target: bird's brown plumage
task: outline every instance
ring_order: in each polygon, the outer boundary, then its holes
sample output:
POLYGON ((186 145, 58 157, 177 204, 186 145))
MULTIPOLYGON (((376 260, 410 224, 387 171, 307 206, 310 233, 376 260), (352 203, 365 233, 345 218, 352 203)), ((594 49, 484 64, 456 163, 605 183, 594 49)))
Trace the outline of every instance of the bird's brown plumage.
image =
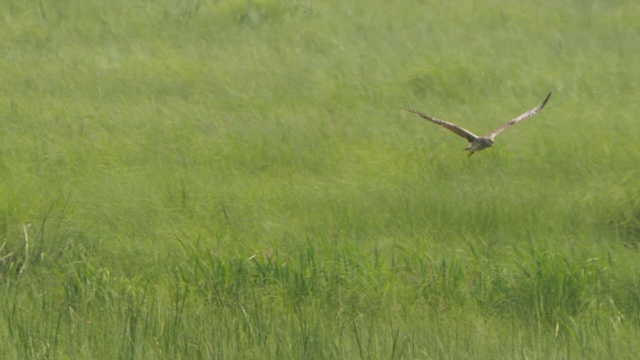
POLYGON ((432 117, 418 111, 408 109, 406 110, 421 117, 429 121, 444 127, 457 135, 466 139, 471 145, 464 149, 470 151, 469 157, 475 152, 492 146, 495 138, 503 131, 521 121, 533 116, 543 109, 551 96, 551 91, 541 104, 534 108, 522 114, 494 130, 490 133, 484 136, 478 136, 471 132, 453 123, 432 117))

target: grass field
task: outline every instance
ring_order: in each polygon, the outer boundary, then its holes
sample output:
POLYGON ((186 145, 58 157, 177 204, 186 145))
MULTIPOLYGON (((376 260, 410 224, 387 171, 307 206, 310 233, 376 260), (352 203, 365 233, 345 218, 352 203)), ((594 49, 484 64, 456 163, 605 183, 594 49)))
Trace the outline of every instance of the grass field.
POLYGON ((0 6, 0 351, 6 359, 637 359, 640 353, 640 137, 640 41, 640 5, 629 1, 580 0, 530 2, 413 0, 402 3, 376 1, 246 0, 10 1, 0 6), (543 112, 503 133, 494 147, 467 159, 464 140, 403 110, 413 108, 484 133, 540 103, 550 90, 554 93, 543 112))

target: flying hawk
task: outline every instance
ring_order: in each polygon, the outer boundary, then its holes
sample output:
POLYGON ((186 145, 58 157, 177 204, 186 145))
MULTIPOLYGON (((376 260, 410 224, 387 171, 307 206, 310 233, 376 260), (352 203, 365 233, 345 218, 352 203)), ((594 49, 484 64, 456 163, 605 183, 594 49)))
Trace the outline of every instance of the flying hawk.
POLYGON ((442 126, 461 137, 465 138, 471 145, 463 149, 469 151, 469 156, 473 155, 475 152, 483 150, 490 147, 494 144, 494 138, 502 132, 513 125, 536 114, 544 108, 551 95, 551 91, 542 103, 532 110, 528 111, 499 127, 487 135, 483 136, 478 136, 467 130, 461 127, 449 122, 431 117, 418 111, 407 109, 407 111, 416 114, 425 119, 434 123, 442 126))

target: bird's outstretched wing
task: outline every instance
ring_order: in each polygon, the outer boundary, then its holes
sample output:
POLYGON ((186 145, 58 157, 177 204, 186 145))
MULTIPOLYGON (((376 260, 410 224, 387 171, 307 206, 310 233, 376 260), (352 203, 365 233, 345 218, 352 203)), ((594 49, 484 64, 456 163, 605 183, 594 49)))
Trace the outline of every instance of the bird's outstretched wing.
POLYGON ((486 136, 488 138, 492 140, 503 131, 519 122, 532 116, 536 114, 543 109, 549 99, 551 95, 551 91, 540 105, 533 109, 517 117, 505 124, 496 129, 486 136))
POLYGON ((467 130, 452 123, 442 120, 434 118, 420 112, 413 110, 408 109, 406 110, 421 117, 429 121, 442 126, 456 134, 461 137, 465 138, 470 143, 479 137, 467 130))

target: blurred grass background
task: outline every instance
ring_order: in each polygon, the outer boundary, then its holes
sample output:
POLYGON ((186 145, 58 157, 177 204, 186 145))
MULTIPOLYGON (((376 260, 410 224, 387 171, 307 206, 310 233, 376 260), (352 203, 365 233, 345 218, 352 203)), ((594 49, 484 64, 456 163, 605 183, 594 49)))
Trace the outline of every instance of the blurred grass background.
POLYGON ((9 1, 0 6, 0 241, 1 311, 0 350, 9 358, 306 358, 445 358, 566 359, 635 358, 640 330, 637 249, 640 243, 639 149, 638 114, 640 5, 624 1, 463 2, 412 1, 401 4, 357 1, 95 1, 9 1), (541 102, 549 90, 554 93, 543 112, 506 132, 491 149, 466 158, 463 140, 402 110, 410 107, 484 133, 541 102))

